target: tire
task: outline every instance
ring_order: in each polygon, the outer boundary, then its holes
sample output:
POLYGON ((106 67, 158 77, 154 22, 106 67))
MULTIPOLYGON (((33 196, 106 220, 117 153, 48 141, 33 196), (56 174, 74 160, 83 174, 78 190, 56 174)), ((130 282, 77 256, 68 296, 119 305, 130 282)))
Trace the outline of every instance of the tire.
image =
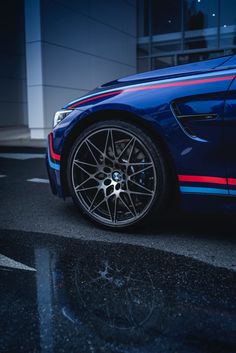
POLYGON ((135 125, 121 120, 107 120, 95 123, 82 131, 75 141, 69 154, 67 169, 67 177, 70 193, 75 203, 84 214, 91 220, 110 229, 124 229, 143 224, 160 215, 166 203, 168 188, 167 170, 163 154, 159 145, 155 142, 143 131, 135 125))

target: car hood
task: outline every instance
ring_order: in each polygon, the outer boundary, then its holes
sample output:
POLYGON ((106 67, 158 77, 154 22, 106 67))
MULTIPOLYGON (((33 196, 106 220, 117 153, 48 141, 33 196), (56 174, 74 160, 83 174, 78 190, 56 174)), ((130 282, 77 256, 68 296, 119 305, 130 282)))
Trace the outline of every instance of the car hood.
POLYGON ((129 76, 122 78, 106 83, 99 87, 91 91, 87 94, 68 104, 63 108, 76 105, 76 102, 88 97, 92 95, 100 94, 109 90, 118 89, 121 87, 142 83, 156 81, 173 78, 190 76, 194 74, 208 72, 214 70, 219 70, 226 69, 233 66, 236 67, 236 55, 231 55, 213 59, 182 65, 155 70, 129 76))

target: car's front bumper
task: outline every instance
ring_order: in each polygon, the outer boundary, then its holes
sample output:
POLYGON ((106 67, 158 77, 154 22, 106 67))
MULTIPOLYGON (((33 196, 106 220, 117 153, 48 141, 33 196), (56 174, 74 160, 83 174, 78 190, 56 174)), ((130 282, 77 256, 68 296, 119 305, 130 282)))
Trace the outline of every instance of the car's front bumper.
POLYGON ((51 132, 48 136, 48 144, 46 158, 46 165, 51 189, 53 194, 64 198, 63 189, 62 190, 60 171, 61 166, 60 163, 60 155, 56 154, 53 149, 53 135, 51 132))

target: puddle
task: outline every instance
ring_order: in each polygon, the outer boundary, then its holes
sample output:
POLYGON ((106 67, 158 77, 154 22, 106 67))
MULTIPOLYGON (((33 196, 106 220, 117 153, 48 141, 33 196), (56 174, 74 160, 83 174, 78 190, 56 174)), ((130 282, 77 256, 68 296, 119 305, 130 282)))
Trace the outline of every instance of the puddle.
POLYGON ((184 352, 188 353, 221 352, 236 352, 236 307, 235 294, 236 274, 231 271, 214 267, 195 260, 158 250, 129 245, 120 245, 62 239, 48 235, 30 237, 16 232, 15 236, 0 237, 0 253, 37 271, 28 271, 24 268, 0 267, 0 352, 8 353, 81 352, 133 352, 184 352))

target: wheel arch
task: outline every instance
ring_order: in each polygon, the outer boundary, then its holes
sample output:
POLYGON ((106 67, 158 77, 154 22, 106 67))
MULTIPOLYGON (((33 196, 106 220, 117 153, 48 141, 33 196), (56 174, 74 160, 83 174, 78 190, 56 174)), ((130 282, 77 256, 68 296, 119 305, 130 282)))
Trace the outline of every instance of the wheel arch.
POLYGON ((171 190, 173 197, 173 194, 177 196, 178 194, 178 185, 177 174, 175 164, 167 144, 160 132, 156 129, 154 129, 152 125, 141 117, 131 112, 123 110, 110 110, 104 110, 92 113, 85 118, 79 121, 73 128, 68 135, 63 145, 61 157, 61 184, 64 196, 66 197, 69 196, 69 191, 66 174, 68 158, 70 150, 74 142, 78 135, 78 133, 83 131, 89 126, 97 121, 101 116, 103 120, 110 120, 112 116, 112 120, 122 120, 127 122, 132 123, 146 132, 153 141, 161 150, 165 158, 173 190, 171 190))

